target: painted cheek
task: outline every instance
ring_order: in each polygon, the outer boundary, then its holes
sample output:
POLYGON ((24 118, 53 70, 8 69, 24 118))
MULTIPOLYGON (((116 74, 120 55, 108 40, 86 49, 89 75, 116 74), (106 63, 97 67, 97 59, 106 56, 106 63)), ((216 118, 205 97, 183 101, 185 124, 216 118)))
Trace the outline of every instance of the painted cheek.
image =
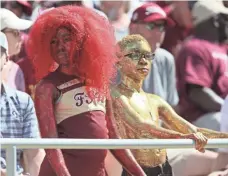
POLYGON ((134 61, 128 60, 125 62, 124 61, 124 66, 125 70, 123 70, 127 73, 131 73, 136 70, 136 65, 137 65, 134 61))
POLYGON ((55 61, 59 62, 58 61, 57 57, 58 50, 57 46, 53 44, 51 46, 51 54, 55 61), (57 59, 57 60, 56 60, 56 59, 57 59))
POLYGON ((72 43, 69 43, 65 44, 65 47, 68 53, 70 52, 73 47, 74 49, 73 45, 70 44, 72 43))
POLYGON ((151 65, 153 61, 151 61, 147 60, 147 64, 150 65, 151 65))

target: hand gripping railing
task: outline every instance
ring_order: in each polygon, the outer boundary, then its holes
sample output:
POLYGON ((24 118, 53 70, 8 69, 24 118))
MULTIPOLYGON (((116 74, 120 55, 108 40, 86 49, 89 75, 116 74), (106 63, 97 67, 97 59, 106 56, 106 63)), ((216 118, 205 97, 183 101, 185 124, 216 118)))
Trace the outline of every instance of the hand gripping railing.
MULTIPOLYGON (((194 141, 189 139, 52 139, 36 139, 14 138, 0 138, 0 144, 2 148, 6 149, 7 176, 16 176, 16 149, 27 149, 38 148, 51 149, 55 148, 68 149, 138 149, 161 148, 194 148, 194 141)), ((205 148, 228 148, 228 139, 210 139, 207 144, 205 148)))

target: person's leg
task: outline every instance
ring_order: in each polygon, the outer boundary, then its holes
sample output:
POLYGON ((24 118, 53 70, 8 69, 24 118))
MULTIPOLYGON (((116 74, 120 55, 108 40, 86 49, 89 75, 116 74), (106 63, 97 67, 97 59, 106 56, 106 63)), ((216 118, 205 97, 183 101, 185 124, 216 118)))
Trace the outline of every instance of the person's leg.
POLYGON ((208 175, 209 176, 228 176, 228 168, 227 170, 221 171, 216 171, 208 175))
POLYGON ((108 175, 109 176, 121 176, 122 170, 123 170, 121 165, 115 158, 109 150, 105 159, 105 166, 106 172, 108 175))
POLYGON ((56 175, 51 166, 47 158, 47 157, 46 155, 41 165, 40 169, 39 176, 56 176, 56 175))
POLYGON ((175 176, 186 176, 205 175, 211 173, 218 154, 214 152, 210 151, 206 151, 205 153, 201 153, 193 149, 168 149, 167 152, 169 162, 172 167, 173 172, 175 176))
POLYGON ((220 170, 226 168, 228 169, 228 153, 223 152, 219 152, 216 162, 213 168, 213 170, 220 170))

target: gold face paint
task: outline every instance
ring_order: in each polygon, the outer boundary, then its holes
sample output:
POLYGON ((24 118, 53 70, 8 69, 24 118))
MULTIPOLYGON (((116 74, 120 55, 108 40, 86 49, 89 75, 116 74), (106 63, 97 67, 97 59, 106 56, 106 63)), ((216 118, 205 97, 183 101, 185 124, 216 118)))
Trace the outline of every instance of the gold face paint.
MULTIPOLYGON (((157 112, 157 107, 156 103, 152 103, 153 105, 151 109, 151 104, 148 97, 145 93, 140 91, 142 84, 142 82, 148 73, 142 71, 137 69, 141 68, 148 69, 149 73, 151 65, 151 56, 147 59, 148 54, 151 54, 151 50, 150 46, 145 39, 138 35, 128 36, 119 44, 121 49, 124 56, 120 63, 121 69, 120 69, 122 76, 121 84, 111 93, 115 92, 121 96, 129 103, 130 109, 128 110, 123 107, 122 103, 119 103, 119 100, 115 98, 117 96, 113 95, 113 104, 117 131, 122 138, 131 139, 135 139, 146 138, 151 139, 156 137, 151 134, 147 129, 140 127, 140 122, 131 115, 130 110, 131 108, 133 113, 135 113, 140 116, 141 121, 150 121, 153 125, 159 126, 159 116, 157 112)), ((164 163, 166 160, 166 151, 163 149, 142 149, 138 150, 131 150, 138 163, 142 166, 147 167, 154 167, 164 163)))
POLYGON ((123 51, 125 55, 126 54, 134 52, 147 53, 151 53, 151 49, 148 43, 146 42, 148 41, 138 41, 134 42, 131 42, 127 44, 123 51))
POLYGON ((154 55, 151 51, 150 45, 148 43, 144 38, 139 35, 131 35, 124 38, 119 45, 122 51, 122 55, 124 56, 120 64, 122 69, 120 70, 123 76, 124 75, 129 76, 133 79, 139 80, 143 81, 150 71, 151 67, 152 60, 154 55))

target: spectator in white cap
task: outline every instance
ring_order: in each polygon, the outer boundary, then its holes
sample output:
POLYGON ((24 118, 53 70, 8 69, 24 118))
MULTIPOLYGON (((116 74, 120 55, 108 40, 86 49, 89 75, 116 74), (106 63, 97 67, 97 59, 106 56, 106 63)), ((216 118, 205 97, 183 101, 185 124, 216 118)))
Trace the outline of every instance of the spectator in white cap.
MULTIPOLYGON (((3 32, 6 36, 8 43, 8 53, 10 57, 16 55, 20 52, 22 43, 20 32, 21 30, 25 30, 29 28, 32 24, 32 22, 31 21, 18 18, 14 13, 6 9, 2 8, 0 10, 1 28, 1 32, 3 32)), ((25 91, 25 85, 24 76, 22 71, 18 65, 11 60, 10 60, 4 68, 2 72, 3 78, 6 84, 13 88, 15 88, 22 91, 25 91)))
MULTIPOLYGON (((34 106, 31 97, 24 93, 16 90, 9 87, 1 81, 2 79, 0 78, 0 91, 1 113, 0 111, 1 123, 0 138, 40 138, 38 124, 34 106)), ((38 176, 40 166, 45 154, 43 149, 27 149, 25 150, 17 150, 17 160, 16 167, 18 176, 27 176, 31 175, 34 176, 38 176), (23 152, 23 159, 25 168, 20 161, 20 157, 23 152)), ((0 62, 0 76, 3 69, 8 60, 8 44, 7 39, 4 33, 0 32, 1 59, 0 62)), ((6 161, 6 152, 3 148, 0 151, 0 176, 7 176, 6 169, 7 168, 6 161)))
POLYGON ((18 54, 20 51, 21 44, 20 33, 21 30, 25 30, 31 27, 32 23, 31 21, 18 18, 14 13, 9 10, 2 8, 0 10, 1 27, 1 31, 6 35, 9 45, 9 53, 10 57, 12 55, 18 54))

